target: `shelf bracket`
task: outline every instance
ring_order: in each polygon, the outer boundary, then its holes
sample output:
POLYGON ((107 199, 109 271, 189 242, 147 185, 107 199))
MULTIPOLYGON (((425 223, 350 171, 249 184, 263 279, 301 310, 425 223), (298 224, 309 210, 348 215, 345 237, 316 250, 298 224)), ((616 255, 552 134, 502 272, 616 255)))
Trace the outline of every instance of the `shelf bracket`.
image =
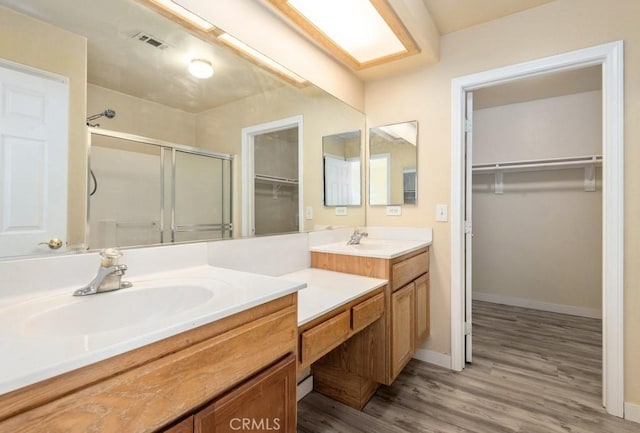
POLYGON ((503 194, 504 190, 504 181, 503 176, 504 178, 504 174, 501 170, 496 170, 495 175, 495 182, 494 193, 497 194, 503 194))
POLYGON ((584 190, 587 192, 592 192, 596 191, 596 170, 595 165, 591 164, 584 167, 584 190))

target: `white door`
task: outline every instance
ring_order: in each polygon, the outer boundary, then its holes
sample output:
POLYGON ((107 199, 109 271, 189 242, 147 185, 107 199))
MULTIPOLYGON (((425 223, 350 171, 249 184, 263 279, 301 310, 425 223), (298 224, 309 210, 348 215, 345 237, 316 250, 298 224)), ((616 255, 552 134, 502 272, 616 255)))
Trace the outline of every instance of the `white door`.
POLYGON ((473 98, 473 92, 466 92, 465 122, 465 362, 472 362, 472 236, 472 144, 473 98))
POLYGON ((53 76, 30 68, 0 61, 0 257, 34 254, 50 251, 49 241, 56 238, 66 242, 67 216, 68 90, 67 78, 53 76))
POLYGON ((351 163, 339 157, 327 154, 324 157, 325 195, 325 206, 342 206, 347 204, 351 204, 351 163))

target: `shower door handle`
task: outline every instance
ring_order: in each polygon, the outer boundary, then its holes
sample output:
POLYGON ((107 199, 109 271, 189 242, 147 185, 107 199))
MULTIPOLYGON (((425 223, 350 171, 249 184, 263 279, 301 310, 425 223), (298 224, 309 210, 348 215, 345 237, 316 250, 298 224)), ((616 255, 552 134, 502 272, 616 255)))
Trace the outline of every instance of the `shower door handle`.
POLYGON ((37 245, 48 245, 49 248, 55 250, 60 249, 63 243, 62 239, 57 238, 53 238, 46 242, 42 242, 37 245))

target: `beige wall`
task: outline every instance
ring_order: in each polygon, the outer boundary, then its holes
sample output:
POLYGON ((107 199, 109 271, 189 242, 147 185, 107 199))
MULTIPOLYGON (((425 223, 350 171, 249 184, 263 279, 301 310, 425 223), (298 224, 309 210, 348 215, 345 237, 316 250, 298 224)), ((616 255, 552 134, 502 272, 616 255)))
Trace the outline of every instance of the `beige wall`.
POLYGON ((348 207, 348 216, 335 216, 333 207, 323 207, 322 136, 364 128, 364 119, 361 113, 330 96, 321 94, 310 88, 303 94, 286 87, 274 91, 242 100, 202 113, 198 116, 196 140, 199 147, 214 149, 235 155, 234 166, 234 176, 233 219, 236 236, 241 234, 241 171, 242 165, 241 142, 241 129, 247 127, 299 115, 303 115, 303 189, 304 205, 313 207, 313 220, 305 220, 304 230, 312 230, 315 224, 330 225, 363 225, 365 221, 364 206, 348 207))
POLYGON ((100 123, 101 128, 123 132, 190 146, 195 146, 195 135, 196 115, 177 109, 91 84, 87 85, 87 111, 88 115, 99 113, 108 108, 113 109, 117 114, 113 119, 99 118, 91 123, 100 123))
POLYGON ((68 225, 67 242, 72 245, 84 242, 84 222, 86 218, 86 154, 85 110, 86 104, 86 72, 87 44, 85 38, 17 13, 9 9, 0 7, 0 57, 15 62, 58 74, 69 78, 69 155, 68 162, 70 169, 68 175, 68 225))
MULTIPOLYGON (((584 192, 584 169, 573 169, 504 174, 504 194, 494 194, 495 175, 491 174, 473 174, 473 294, 490 294, 583 308, 600 315, 602 292, 602 191, 599 171, 597 192, 584 192)), ((602 92, 594 91, 478 110, 474 112, 473 145, 474 163, 507 161, 601 154, 602 122, 602 92)))
POLYGON ((636 119, 640 118, 640 27, 637 22, 640 11, 640 2, 633 0, 560 0, 536 8, 444 36, 441 41, 441 61, 438 65, 367 84, 365 106, 369 124, 382 124, 416 119, 420 122, 419 156, 419 204, 415 207, 404 207, 402 217, 385 217, 382 210, 368 208, 367 224, 374 225, 432 226, 434 241, 431 266, 432 298, 432 335, 426 344, 427 349, 450 354, 450 227, 448 223, 435 223, 435 204, 450 202, 451 80, 456 77, 617 40, 625 41, 625 272, 625 401, 640 403, 640 370, 634 367, 640 357, 640 290, 640 251, 636 247, 640 242, 640 224, 637 216, 640 211, 640 171, 634 168, 640 165, 640 147, 633 145, 640 140, 640 125, 636 119))

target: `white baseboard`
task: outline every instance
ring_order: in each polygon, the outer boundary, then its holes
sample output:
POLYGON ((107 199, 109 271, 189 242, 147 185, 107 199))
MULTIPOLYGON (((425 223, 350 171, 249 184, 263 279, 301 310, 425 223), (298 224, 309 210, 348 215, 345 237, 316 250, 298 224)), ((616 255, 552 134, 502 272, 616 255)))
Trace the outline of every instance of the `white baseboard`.
POLYGON ((437 352, 432 351, 427 349, 418 349, 414 355, 413 358, 429 363, 439 366, 444 368, 451 369, 451 356, 437 352))
POLYGON ((313 390, 313 377, 314 376, 310 375, 299 383, 297 386, 297 401, 299 401, 303 398, 313 390))
POLYGON ((640 423, 640 404, 636 404, 625 402, 624 405, 624 415, 625 419, 633 422, 640 423))
POLYGON ((472 299, 481 301, 533 309, 571 315, 584 317, 602 319, 602 311, 597 309, 560 304, 549 303, 521 298, 502 295, 486 293, 473 292, 472 299))

